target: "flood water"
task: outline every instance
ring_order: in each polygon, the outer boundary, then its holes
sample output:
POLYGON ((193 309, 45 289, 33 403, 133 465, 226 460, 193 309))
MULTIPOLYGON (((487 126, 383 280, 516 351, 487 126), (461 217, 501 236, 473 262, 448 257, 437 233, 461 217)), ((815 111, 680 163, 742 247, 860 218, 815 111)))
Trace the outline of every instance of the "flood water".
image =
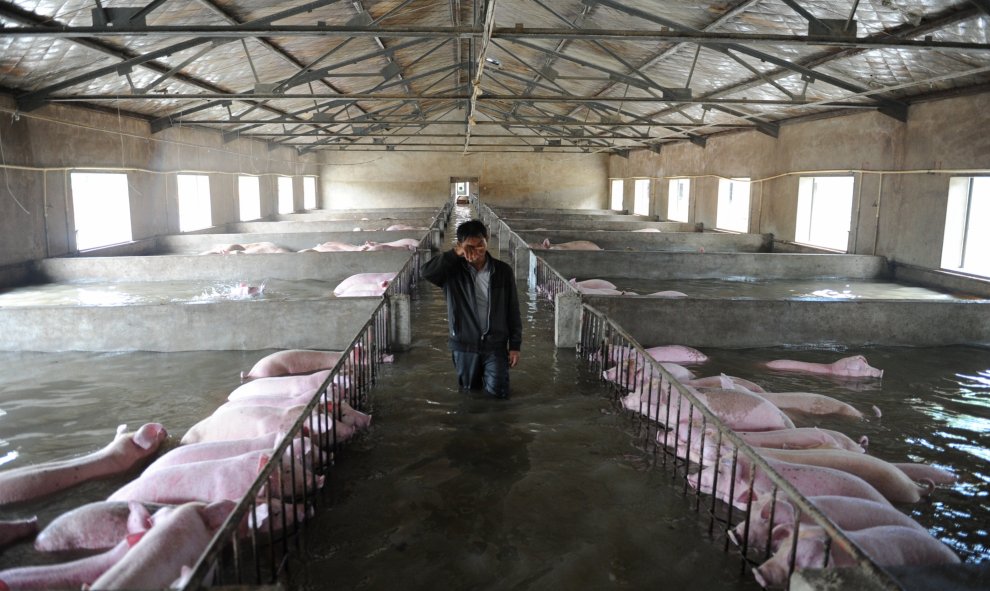
POLYGON ((611 586, 642 588, 671 584, 671 588, 758 589, 748 575, 741 575, 739 558, 725 553, 707 534, 707 521, 699 516, 669 474, 651 467, 655 457, 642 453, 630 416, 618 410, 597 378, 579 369, 574 351, 553 348, 553 311, 523 294, 524 338, 521 364, 510 372, 512 397, 506 401, 458 391, 446 341, 446 310, 440 290, 422 281, 419 298, 413 302, 413 347, 385 369, 373 392, 373 429, 347 448, 335 467, 330 482, 330 510, 319 515, 306 530, 306 550, 293 565, 288 587, 322 590, 331 579, 353 589, 425 588, 474 589, 587 589, 611 586))
POLYGON ((964 294, 951 294, 925 287, 880 280, 832 278, 802 280, 798 279, 776 279, 772 280, 753 278, 723 279, 677 279, 673 280, 616 278, 600 277, 613 283, 618 290, 634 292, 641 295, 670 290, 679 291, 692 298, 743 299, 777 299, 826 301, 831 300, 944 300, 975 299, 964 294))
MULTIPOLYGON (((413 302, 413 347, 386 366, 371 396, 374 425, 344 451, 326 485, 328 503, 305 531, 304 550, 290 566, 289 589, 324 589, 330 583, 350 589, 433 588, 537 589, 668 586, 703 590, 758 589, 751 576, 741 571, 738 557, 709 536, 707 518, 694 512, 694 502, 644 445, 637 420, 617 407, 598 378, 580 368, 573 351, 553 348, 553 311, 522 286, 524 341, 521 364, 511 372, 512 397, 504 401, 459 392, 446 346, 446 312, 440 291, 423 281, 413 302)), ((870 454, 892 461, 926 461, 950 468, 962 476, 959 484, 938 489, 931 502, 903 508, 970 563, 990 561, 990 350, 970 347, 946 347, 934 349, 876 348, 849 350, 705 350, 712 360, 693 369, 700 375, 726 373, 751 379, 774 391, 816 391, 839 398, 867 412, 875 404, 884 416, 867 421, 833 420, 817 424, 870 438, 870 454), (859 352, 885 371, 883 380, 845 381, 768 372, 759 362, 781 358, 826 362, 859 352)), ((0 353, 0 470, 94 451, 110 441, 118 424, 164 423, 173 446, 187 429, 214 410, 239 383, 239 374, 271 350, 179 353, 0 353)), ((0 508, 0 520, 38 515, 42 526, 58 515, 84 503, 103 499, 134 474, 84 485, 37 502, 0 508)), ((0 553, 0 568, 58 560, 35 553, 27 542, 0 553)))
POLYGON ((124 281, 114 282, 94 281, 58 283, 19 287, 0 292, 0 307, 73 306, 110 306, 208 303, 249 299, 279 301, 333 298, 333 288, 339 283, 315 280, 293 280, 262 278, 246 278, 242 281, 205 281, 183 280, 157 281, 124 281))

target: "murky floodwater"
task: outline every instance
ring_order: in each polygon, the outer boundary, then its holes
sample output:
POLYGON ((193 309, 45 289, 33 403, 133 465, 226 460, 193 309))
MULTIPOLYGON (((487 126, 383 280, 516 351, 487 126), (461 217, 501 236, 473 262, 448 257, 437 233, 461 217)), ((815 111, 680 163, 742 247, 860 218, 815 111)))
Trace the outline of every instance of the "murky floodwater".
POLYGON ((103 282, 97 281, 46 284, 13 288, 0 292, 0 307, 73 306, 111 306, 212 303, 224 301, 253 300, 281 301, 332 298, 334 287, 339 283, 314 280, 293 280, 257 278, 240 281, 196 281, 192 280, 103 282))
POLYGON ((967 562, 990 561, 990 350, 976 347, 953 346, 932 348, 891 347, 869 347, 841 350, 754 349, 747 350, 705 349, 711 361, 691 369, 702 375, 716 375, 721 372, 755 381, 769 391, 797 391, 821 393, 849 403, 871 418, 863 421, 841 417, 818 421, 795 415, 796 426, 819 426, 836 429, 856 438, 863 434, 869 437, 868 453, 891 462, 926 462, 950 469, 960 476, 959 483, 937 489, 930 502, 901 506, 934 535, 948 544, 967 562), (854 354, 863 354, 871 365, 884 370, 883 378, 855 380, 769 371, 760 364, 776 358, 826 363, 854 354), (872 418, 874 406, 882 412, 881 419, 872 418))
POLYGON ((953 300, 974 298, 965 294, 951 294, 920 286, 880 280, 821 279, 807 280, 783 279, 774 280, 751 278, 727 279, 680 279, 672 280, 615 278, 601 277, 615 284, 618 290, 634 292, 641 295, 670 290, 679 291, 693 298, 751 299, 828 300, 953 300))
POLYGON ((367 589, 443 587, 453 589, 535 589, 598 588, 615 585, 637 588, 667 584, 709 589, 757 588, 748 576, 740 577, 738 559, 707 538, 707 522, 694 513, 668 474, 649 467, 654 457, 640 453, 629 416, 616 410, 597 378, 579 370, 573 351, 552 348, 553 311, 529 301, 524 303, 525 331, 521 365, 510 372, 512 396, 508 402, 458 391, 446 342, 445 308, 440 290, 424 284, 421 298, 413 302, 414 349, 398 355, 374 390, 374 426, 370 434, 348 448, 336 466, 331 482, 331 510, 319 515, 307 532, 307 548, 288 583, 291 588, 322 589, 328 580, 347 581, 347 588, 367 589))
MULTIPOLYGON (((506 402, 458 392, 445 340, 445 309, 440 291, 424 282, 414 303, 413 348, 388 365, 372 394, 374 427, 345 450, 327 485, 329 505, 307 528, 306 551, 292 567, 291 588, 324 589, 329 581, 353 589, 410 588, 574 588, 680 586, 696 589, 756 589, 750 575, 741 575, 737 558, 708 537, 707 523, 668 472, 654 466, 654 455, 641 453, 642 438, 633 417, 617 409, 598 379, 579 368, 572 351, 553 349, 553 311, 523 295, 525 336, 521 366, 512 371, 512 398, 506 402)), ((990 561, 990 401, 990 351, 967 346, 932 349, 876 348, 847 351, 773 350, 706 350, 712 360, 694 369, 703 376, 723 372, 748 378, 776 391, 813 390, 834 396, 865 410, 876 404, 884 414, 879 421, 823 421, 820 425, 871 438, 871 454, 893 461, 927 461, 951 468, 963 477, 959 484, 938 490, 932 502, 904 508, 969 562, 990 561), (781 357, 823 362, 854 353, 864 353, 872 365, 885 369, 884 379, 853 382, 767 372, 758 362, 781 357)), ((238 374, 270 351, 178 353, 0 353, 0 469, 57 459, 95 450, 110 441, 118 423, 162 422, 172 434, 171 445, 193 424, 213 411, 239 383, 238 374)), ((35 503, 0 508, 0 520, 38 514, 42 524, 83 503, 103 499, 128 478, 122 477, 83 486, 35 503)), ((0 568, 56 560, 36 554, 27 543, 0 553, 0 568)))
MULTIPOLYGON (((111 441, 119 424, 126 424, 132 430, 147 422, 161 422, 169 432, 168 448, 175 446, 188 428, 213 412, 240 383, 239 372, 247 369, 272 350, 255 351, 159 353, 145 352, 109 353, 0 353, 0 470, 73 457, 97 450, 111 441)), ((60 514, 88 502, 102 500, 137 474, 128 474, 113 479, 91 482, 37 501, 0 507, 0 520, 37 516, 42 527, 60 514)), ((46 556, 33 551, 28 541, 9 548, 0 555, 0 569, 18 565, 57 561, 59 557, 46 556)))

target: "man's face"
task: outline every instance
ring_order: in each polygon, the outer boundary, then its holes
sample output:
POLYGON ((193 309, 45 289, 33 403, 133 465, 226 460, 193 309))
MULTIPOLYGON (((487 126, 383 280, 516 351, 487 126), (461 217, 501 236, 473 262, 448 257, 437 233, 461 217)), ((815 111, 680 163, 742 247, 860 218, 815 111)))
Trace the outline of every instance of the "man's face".
POLYGON ((464 257, 468 263, 477 266, 483 264, 485 260, 487 247, 487 242, 485 238, 479 237, 468 237, 459 243, 464 253, 464 257))

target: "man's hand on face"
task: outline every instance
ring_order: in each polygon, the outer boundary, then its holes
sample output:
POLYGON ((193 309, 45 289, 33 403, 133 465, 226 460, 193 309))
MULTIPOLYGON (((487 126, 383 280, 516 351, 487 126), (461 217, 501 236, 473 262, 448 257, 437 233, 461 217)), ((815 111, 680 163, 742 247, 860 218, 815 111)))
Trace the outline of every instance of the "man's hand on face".
POLYGON ((486 259, 487 244, 487 240, 481 237, 470 237, 454 245, 454 253, 463 258, 470 264, 476 267, 483 265, 486 259))

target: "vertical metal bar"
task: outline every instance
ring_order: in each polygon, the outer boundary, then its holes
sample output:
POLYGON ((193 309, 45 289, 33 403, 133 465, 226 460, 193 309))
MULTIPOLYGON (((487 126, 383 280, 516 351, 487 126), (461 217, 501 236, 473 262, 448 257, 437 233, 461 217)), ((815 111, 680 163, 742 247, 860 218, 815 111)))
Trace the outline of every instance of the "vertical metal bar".
MULTIPOLYGON (((731 502, 734 498, 736 478, 737 477, 738 455, 739 447, 733 446, 732 462, 729 477, 729 494, 727 503, 727 515, 726 522, 731 524, 733 517, 734 504, 731 502)), ((723 550, 726 551, 728 550, 729 539, 726 537, 723 550)), ((718 488, 714 490, 716 496, 718 488)))
MULTIPOLYGON (((718 440, 716 448, 716 454, 715 461, 713 465, 712 492, 712 503, 710 509, 709 534, 713 534, 715 518, 715 508, 718 497, 717 493, 720 467, 722 458, 722 430, 718 428, 718 440)), ((727 523, 726 527, 730 526, 727 523)))
POLYGON ((796 512, 795 517, 794 530, 793 528, 788 562, 787 577, 787 582, 785 589, 790 589, 790 578, 795 569, 796 557, 796 551, 801 525, 802 511, 799 507, 795 507, 796 512))
POLYGON ((705 467, 704 460, 705 439, 707 426, 706 416, 702 414, 702 422, 700 436, 700 447, 698 464, 699 466, 698 476, 696 486, 696 511, 700 511, 701 495, 701 475, 705 467))
MULTIPOLYGON (((693 419, 694 405, 688 401, 688 409, 687 438, 685 442, 684 467, 685 473, 683 490, 682 495, 687 493, 689 479, 688 474, 688 468, 690 463, 691 441, 693 426, 693 419)), ((679 438, 675 445, 680 445, 680 439, 679 438)))

